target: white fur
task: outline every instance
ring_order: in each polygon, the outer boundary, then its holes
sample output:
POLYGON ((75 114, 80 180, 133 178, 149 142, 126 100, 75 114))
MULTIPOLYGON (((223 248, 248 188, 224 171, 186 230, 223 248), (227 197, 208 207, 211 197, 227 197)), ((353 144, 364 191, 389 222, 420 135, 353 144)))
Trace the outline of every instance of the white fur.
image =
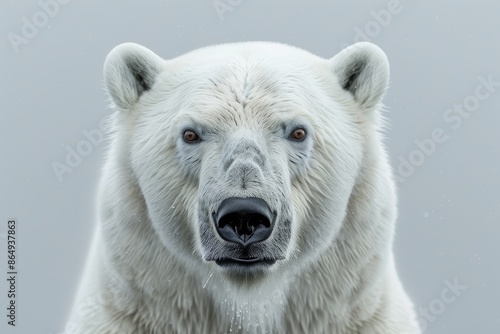
POLYGON ((384 52, 370 43, 357 43, 331 59, 323 59, 297 48, 276 43, 253 42, 206 47, 167 61, 141 46, 129 43, 117 46, 106 59, 104 73, 106 85, 117 110, 112 119, 114 134, 101 182, 98 200, 99 224, 72 316, 67 327, 68 333, 90 334, 101 333, 346 333, 419 334, 412 306, 403 289, 396 273, 392 251, 396 205, 394 183, 382 141, 381 100, 389 81, 389 67, 384 52), (215 232, 208 216, 224 199, 231 196, 263 198, 279 215, 272 237, 261 244, 263 253, 285 257, 258 275, 230 275, 207 258, 224 251, 225 244, 215 232), (181 137, 185 127, 198 129, 203 139, 199 144, 186 144, 181 137), (306 127, 307 137, 303 142, 292 142, 285 135, 297 124, 306 127))

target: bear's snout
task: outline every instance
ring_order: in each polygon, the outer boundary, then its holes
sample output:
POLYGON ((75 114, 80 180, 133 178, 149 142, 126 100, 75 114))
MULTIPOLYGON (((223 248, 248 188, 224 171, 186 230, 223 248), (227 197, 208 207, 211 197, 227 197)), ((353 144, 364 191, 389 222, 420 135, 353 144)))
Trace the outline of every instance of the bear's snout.
POLYGON ((273 228, 276 215, 265 201, 259 198, 248 198, 232 197, 224 200, 219 207, 216 213, 213 214, 214 221, 218 234, 225 240, 246 247, 251 244, 266 240, 271 235, 273 228))

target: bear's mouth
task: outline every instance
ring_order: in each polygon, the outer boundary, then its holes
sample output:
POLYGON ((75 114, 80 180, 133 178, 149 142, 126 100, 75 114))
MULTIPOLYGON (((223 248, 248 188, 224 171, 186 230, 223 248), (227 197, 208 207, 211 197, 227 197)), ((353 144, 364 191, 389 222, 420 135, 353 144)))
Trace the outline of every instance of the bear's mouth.
POLYGON ((216 259, 215 262, 218 266, 225 267, 246 267, 265 266, 269 266, 273 265, 276 261, 276 259, 268 258, 251 257, 249 258, 240 258, 228 257, 226 258, 216 259))

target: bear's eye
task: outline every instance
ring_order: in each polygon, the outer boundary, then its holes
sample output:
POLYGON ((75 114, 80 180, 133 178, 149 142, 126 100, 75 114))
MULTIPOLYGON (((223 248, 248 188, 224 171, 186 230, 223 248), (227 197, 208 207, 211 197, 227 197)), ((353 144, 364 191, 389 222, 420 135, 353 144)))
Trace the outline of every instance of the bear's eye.
POLYGON ((306 133, 305 129, 301 128, 295 128, 290 134, 290 138, 297 141, 301 141, 305 139, 306 135, 306 133))
POLYGON ((188 143, 194 143, 199 141, 200 139, 198 135, 194 131, 190 130, 186 130, 185 132, 184 130, 183 137, 184 141, 188 143))

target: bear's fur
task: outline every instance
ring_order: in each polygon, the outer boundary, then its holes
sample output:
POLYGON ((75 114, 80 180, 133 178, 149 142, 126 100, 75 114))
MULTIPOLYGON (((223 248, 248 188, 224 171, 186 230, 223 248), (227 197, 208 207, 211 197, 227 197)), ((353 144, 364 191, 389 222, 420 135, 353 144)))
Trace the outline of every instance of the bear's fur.
POLYGON ((323 59, 298 48, 270 42, 249 42, 206 47, 170 60, 164 60, 146 48, 130 43, 119 45, 109 53, 104 66, 105 83, 116 110, 111 121, 113 136, 101 182, 98 200, 99 221, 88 262, 67 331, 80 334, 195 333, 344 333, 420 334, 411 303, 403 289, 396 273, 392 249, 396 208, 394 181, 383 144, 383 119, 381 101, 389 82, 389 66, 385 54, 375 45, 364 42, 349 46, 331 59, 323 59), (273 213, 274 227, 268 240, 244 246, 226 241, 216 231, 215 214, 223 201, 230 197, 263 199, 273 213), (272 260, 273 264, 221 266, 214 261, 230 257, 272 260), (305 132, 305 137, 296 139, 295 131, 305 132))

